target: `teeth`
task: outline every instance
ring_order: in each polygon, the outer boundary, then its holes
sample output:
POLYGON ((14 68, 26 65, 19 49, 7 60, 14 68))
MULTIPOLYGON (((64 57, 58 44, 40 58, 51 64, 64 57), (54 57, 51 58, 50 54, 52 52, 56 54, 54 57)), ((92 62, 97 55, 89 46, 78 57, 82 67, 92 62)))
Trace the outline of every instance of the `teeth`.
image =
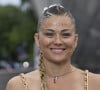
POLYGON ((56 48, 58 49, 52 49, 52 51, 56 53, 60 53, 64 51, 64 49, 56 48))

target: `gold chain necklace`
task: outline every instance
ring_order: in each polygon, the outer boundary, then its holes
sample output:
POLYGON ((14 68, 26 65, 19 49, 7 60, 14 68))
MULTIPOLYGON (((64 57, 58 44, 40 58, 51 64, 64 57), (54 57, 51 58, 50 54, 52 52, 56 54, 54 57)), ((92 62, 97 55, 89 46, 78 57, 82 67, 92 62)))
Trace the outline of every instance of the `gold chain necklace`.
POLYGON ((64 74, 57 76, 53 76, 53 78, 52 76, 53 80, 54 85, 58 79, 59 78, 66 75, 68 73, 64 73, 64 74))
MULTIPOLYGON (((84 90, 88 90, 88 70, 85 70, 84 76, 85 74, 84 79, 84 90)), ((53 79, 53 83, 55 84, 57 82, 58 78, 64 76, 68 73, 70 73, 74 71, 73 69, 73 71, 64 73, 64 74, 57 76, 51 76, 47 75, 48 77, 52 77, 53 79)))
POLYGON ((68 74, 69 73, 73 73, 71 72, 76 71, 74 69, 68 72, 65 72, 65 73, 61 75, 53 76, 46 74, 47 77, 49 77, 53 78, 53 83, 56 84, 56 83, 59 78, 64 76, 68 74))

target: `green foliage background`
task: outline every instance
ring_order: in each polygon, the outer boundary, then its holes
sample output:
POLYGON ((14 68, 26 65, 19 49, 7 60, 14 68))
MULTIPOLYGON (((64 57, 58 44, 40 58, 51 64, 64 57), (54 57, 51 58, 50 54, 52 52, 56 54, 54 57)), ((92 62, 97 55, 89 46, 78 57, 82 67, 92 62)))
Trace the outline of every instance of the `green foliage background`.
POLYGON ((10 58, 14 57, 11 55, 15 54, 15 58, 13 59, 17 60, 17 54, 16 49, 18 46, 19 45, 24 42, 28 43, 27 44, 26 52, 27 52, 29 56, 29 60, 30 59, 34 58, 32 57, 33 55, 33 45, 34 41, 33 37, 36 27, 36 20, 34 16, 34 14, 33 16, 31 10, 27 9, 29 10, 24 11, 19 8, 18 8, 14 6, 1 6, 0 9, 0 58, 6 58, 10 57, 10 58))

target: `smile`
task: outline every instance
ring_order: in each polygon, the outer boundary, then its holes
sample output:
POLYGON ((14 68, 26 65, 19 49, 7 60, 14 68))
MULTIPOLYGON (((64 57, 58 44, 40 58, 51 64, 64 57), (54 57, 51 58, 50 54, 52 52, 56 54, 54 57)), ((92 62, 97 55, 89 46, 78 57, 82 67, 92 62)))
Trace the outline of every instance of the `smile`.
POLYGON ((64 53, 62 52, 66 49, 64 48, 51 48, 51 51, 54 53, 60 54, 58 53, 64 53))

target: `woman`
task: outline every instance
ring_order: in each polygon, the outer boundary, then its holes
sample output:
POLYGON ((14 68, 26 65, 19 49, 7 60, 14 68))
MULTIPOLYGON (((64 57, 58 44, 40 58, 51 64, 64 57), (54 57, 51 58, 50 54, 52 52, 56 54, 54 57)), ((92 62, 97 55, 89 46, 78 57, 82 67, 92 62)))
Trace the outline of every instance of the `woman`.
POLYGON ((22 74, 13 78, 9 81, 7 85, 6 90, 100 90, 100 76, 96 74, 91 73, 86 70, 87 71, 83 71, 71 65, 71 57, 77 45, 78 37, 78 36, 76 33, 75 27, 75 23, 74 19, 68 10, 64 10, 66 9, 62 6, 57 4, 50 6, 44 10, 42 15, 40 18, 38 25, 38 33, 35 34, 35 40, 37 45, 40 49, 40 60, 39 69, 28 73, 26 74, 22 74))

